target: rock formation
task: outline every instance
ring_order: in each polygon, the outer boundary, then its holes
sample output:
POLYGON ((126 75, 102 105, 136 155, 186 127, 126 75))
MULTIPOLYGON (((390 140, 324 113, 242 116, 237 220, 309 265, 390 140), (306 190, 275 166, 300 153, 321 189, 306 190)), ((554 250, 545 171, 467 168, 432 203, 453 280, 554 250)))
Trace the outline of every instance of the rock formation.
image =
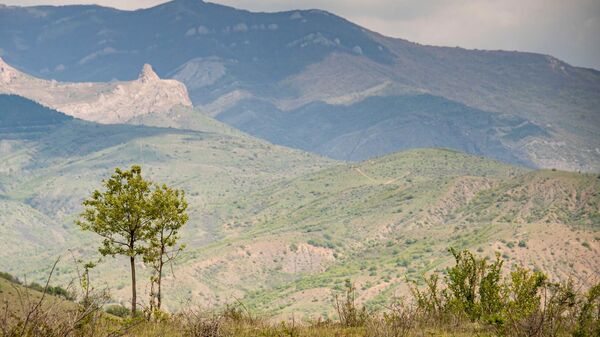
POLYGON ((81 119, 108 124, 115 123, 124 123, 133 118, 140 115, 165 112, 178 105, 188 106, 192 105, 185 85, 175 80, 161 80, 149 64, 145 64, 137 80, 105 83, 69 83, 40 79, 21 72, 0 59, 0 93, 19 95, 36 101, 42 104, 81 119))

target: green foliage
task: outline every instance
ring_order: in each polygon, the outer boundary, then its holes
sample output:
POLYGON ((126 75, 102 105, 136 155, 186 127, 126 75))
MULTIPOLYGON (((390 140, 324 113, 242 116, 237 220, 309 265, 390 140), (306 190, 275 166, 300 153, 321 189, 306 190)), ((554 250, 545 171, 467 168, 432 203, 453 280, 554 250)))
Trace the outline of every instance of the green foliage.
POLYGON ((0 272, 0 278, 4 279, 12 283, 21 284, 20 280, 12 275, 8 273, 4 272, 0 272))
POLYGON ((121 305, 111 305, 106 307, 104 311, 109 314, 119 317, 126 317, 130 315, 131 313, 130 309, 121 305))
POLYGON ((413 285, 411 289, 417 310, 425 316, 420 318, 436 324, 466 319, 492 328, 495 333, 502 336, 565 336, 572 331, 576 337, 597 336, 600 329, 600 285, 592 287, 582 301, 582 296, 573 286, 572 282, 554 283, 548 282, 546 275, 538 271, 532 271, 522 267, 518 267, 510 273, 510 277, 505 280, 502 276, 502 260, 497 254, 495 262, 491 264, 467 251, 458 252, 451 248, 456 264, 448 270, 448 275, 445 279, 446 284, 442 284, 438 274, 433 274, 425 280, 425 287, 420 289, 413 285))
POLYGON ((131 170, 116 169, 114 174, 107 180, 103 181, 104 191, 95 190, 90 198, 83 202, 84 210, 77 224, 84 230, 95 232, 103 238, 102 245, 99 250, 102 255, 122 255, 134 257, 144 253, 146 248, 141 244, 148 230, 148 225, 152 218, 150 198, 151 194, 151 183, 142 178, 140 166, 132 166, 131 170))
POLYGON ((145 238, 148 234, 150 222, 154 216, 150 199, 151 193, 151 183, 143 178, 141 174, 141 166, 132 166, 131 170, 115 169, 115 173, 107 180, 103 181, 104 191, 95 190, 90 198, 83 202, 84 210, 76 224, 84 230, 94 232, 103 238, 99 252, 104 256, 126 255, 130 258, 132 285, 132 313, 135 314, 137 305, 136 286, 135 257, 144 253, 148 250, 143 244, 145 238))
POLYGON ((518 318, 531 315, 539 309, 541 299, 540 295, 540 291, 544 286, 547 278, 543 273, 536 271, 533 272, 527 269, 519 267, 511 273, 510 282, 508 286, 508 300, 506 303, 505 310, 508 316, 518 318))
POLYGON ((186 212, 188 205, 185 199, 183 190, 174 190, 163 184, 161 187, 155 189, 151 197, 150 204, 150 210, 153 221, 149 224, 145 238, 144 238, 147 245, 143 256, 144 262, 150 265, 153 270, 153 274, 151 278, 150 305, 149 309, 151 313, 161 310, 162 298, 162 281, 163 271, 165 264, 172 262, 185 247, 184 245, 176 246, 179 239, 179 232, 183 225, 188 221, 189 217, 186 212))
POLYGON ((154 273, 151 280, 151 312, 156 307, 160 311, 161 301, 161 283, 164 264, 172 261, 184 247, 180 246, 173 250, 179 238, 179 231, 189 218, 186 212, 187 206, 183 190, 174 190, 165 185, 158 186, 142 177, 141 167, 133 165, 130 170, 115 169, 115 173, 107 180, 103 181, 104 191, 95 190, 90 198, 83 202, 84 210, 76 224, 84 230, 94 232, 103 238, 99 252, 104 256, 126 255, 130 258, 132 285, 132 315, 136 313, 137 300, 136 285, 135 258, 141 255, 144 262, 152 266, 154 273))
POLYGON ((500 283, 500 275, 503 262, 497 254, 494 264, 488 265, 487 260, 482 258, 478 258, 468 250, 458 252, 451 247, 450 251, 454 257, 456 265, 448 269, 447 281, 448 285, 449 305, 456 311, 463 312, 472 320, 478 320, 483 316, 488 317, 498 311, 501 306, 500 283))
POLYGON ((425 289, 419 289, 414 283, 410 288, 411 292, 416 303, 417 308, 433 320, 440 320, 446 312, 447 308, 447 294, 446 290, 441 290, 440 279, 438 274, 433 274, 424 280, 426 285, 425 289))
POLYGON ((49 285, 46 287, 36 282, 32 282, 28 284, 23 284, 23 282, 16 277, 8 273, 4 272, 0 272, 0 278, 8 281, 14 284, 21 285, 29 289, 34 290, 40 292, 44 292, 48 294, 53 296, 60 297, 67 300, 75 300, 74 294, 70 291, 60 286, 55 286, 49 285))
POLYGON ((61 297, 68 300, 74 300, 75 298, 73 294, 73 293, 62 287, 58 286, 49 286, 47 290, 47 293, 54 296, 61 297))
POLYGON ((583 305, 577 318, 577 324, 573 336, 576 337, 585 337, 600 336, 600 283, 598 283, 589 290, 584 301, 583 305))
POLYGON ((501 277, 501 270, 503 265, 503 261, 498 253, 496 256, 496 260, 491 264, 484 263, 484 270, 479 287, 479 299, 480 297, 479 308, 480 316, 484 321, 496 320, 496 314, 502 309, 503 303, 501 277))

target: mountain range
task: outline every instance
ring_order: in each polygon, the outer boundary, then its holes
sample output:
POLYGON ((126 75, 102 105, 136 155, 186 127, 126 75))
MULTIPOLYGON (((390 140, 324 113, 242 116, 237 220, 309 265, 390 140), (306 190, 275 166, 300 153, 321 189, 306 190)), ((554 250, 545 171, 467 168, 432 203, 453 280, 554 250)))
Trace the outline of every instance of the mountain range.
POLYGON ((342 160, 361 160, 409 148, 441 146, 531 167, 600 171, 600 71, 571 66, 550 56, 523 52, 471 50, 455 48, 427 46, 380 35, 325 11, 308 10, 273 13, 255 13, 197 0, 176 0, 152 8, 130 11, 94 6, 74 6, 0 7, 0 55, 15 68, 37 77, 72 82, 133 81, 144 64, 151 63, 161 77, 179 80, 186 85, 192 102, 205 113, 260 138, 342 160))
MULTIPOLYGON (((98 6, 0 6, 0 236, 0 270, 40 282, 47 274, 52 259, 69 254, 85 260, 97 259, 97 237, 74 226, 83 199, 115 170, 139 164, 147 178, 186 190, 190 219, 181 236, 186 249, 165 281, 165 306, 174 311, 189 300, 206 305, 220 305, 239 298, 251 309, 278 316, 326 317, 331 314, 330 294, 350 277, 359 289, 360 301, 370 306, 385 305, 390 298, 407 293, 406 279, 416 280, 451 263, 447 248, 470 249, 491 258, 497 251, 508 266, 522 265, 543 270, 553 279, 570 278, 583 286, 591 285, 600 265, 600 112, 600 72, 574 67, 546 55, 425 46, 379 35, 325 11, 313 10, 272 13, 254 13, 196 0, 178 0, 148 9, 127 12, 98 6)), ((114 301, 124 303, 128 300, 128 276, 124 259, 104 259, 93 272, 94 283, 109 286, 114 301)), ((68 285, 76 273, 74 264, 65 257, 55 272, 55 282, 68 285)), ((148 270, 140 268, 141 292, 147 292, 148 270)))

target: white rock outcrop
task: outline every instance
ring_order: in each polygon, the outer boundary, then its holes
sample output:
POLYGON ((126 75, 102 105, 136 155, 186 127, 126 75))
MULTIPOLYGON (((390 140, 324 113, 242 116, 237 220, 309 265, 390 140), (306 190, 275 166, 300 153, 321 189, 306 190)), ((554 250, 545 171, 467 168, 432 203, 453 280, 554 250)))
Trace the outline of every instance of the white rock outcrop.
POLYGON ((0 57, 0 93, 20 95, 67 114, 82 119, 106 124, 119 123, 124 123, 137 116, 152 113, 159 113, 168 111, 177 105, 192 106, 185 84, 175 80, 164 80, 159 78, 150 65, 145 64, 137 80, 106 83, 89 82, 85 83, 73 83, 52 81, 37 78, 24 73, 7 64, 0 57))

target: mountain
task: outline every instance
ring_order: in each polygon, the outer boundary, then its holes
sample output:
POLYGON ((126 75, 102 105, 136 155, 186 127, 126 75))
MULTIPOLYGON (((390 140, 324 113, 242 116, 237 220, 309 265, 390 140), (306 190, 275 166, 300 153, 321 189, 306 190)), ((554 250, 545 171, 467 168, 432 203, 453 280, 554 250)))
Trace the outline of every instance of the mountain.
POLYGON ((186 85, 193 103, 209 115, 259 137, 344 160, 360 160, 406 148, 430 146, 442 146, 529 166, 600 172, 600 71, 571 66, 550 56, 523 52, 470 50, 422 45, 377 34, 330 13, 318 10, 293 11, 274 13, 256 13, 196 0, 177 0, 148 9, 124 11, 96 6, 26 7, 4 6, 0 8, 0 38, 3 58, 16 68, 38 77, 63 81, 97 81, 132 80, 137 77, 135 71, 147 63, 154 65, 159 75, 181 81, 186 85), (483 127, 469 120, 476 115, 487 122, 483 127), (311 139, 322 139, 322 144, 311 143, 311 139))
POLYGON ((139 115, 154 113, 165 112, 178 105, 187 106, 192 105, 184 85, 174 80, 161 80, 149 64, 145 64, 137 80, 126 82, 94 83, 66 83, 39 79, 19 71, 6 63, 0 57, 0 94, 14 94, 26 97, 75 117, 82 119, 103 123, 123 123, 139 115))

